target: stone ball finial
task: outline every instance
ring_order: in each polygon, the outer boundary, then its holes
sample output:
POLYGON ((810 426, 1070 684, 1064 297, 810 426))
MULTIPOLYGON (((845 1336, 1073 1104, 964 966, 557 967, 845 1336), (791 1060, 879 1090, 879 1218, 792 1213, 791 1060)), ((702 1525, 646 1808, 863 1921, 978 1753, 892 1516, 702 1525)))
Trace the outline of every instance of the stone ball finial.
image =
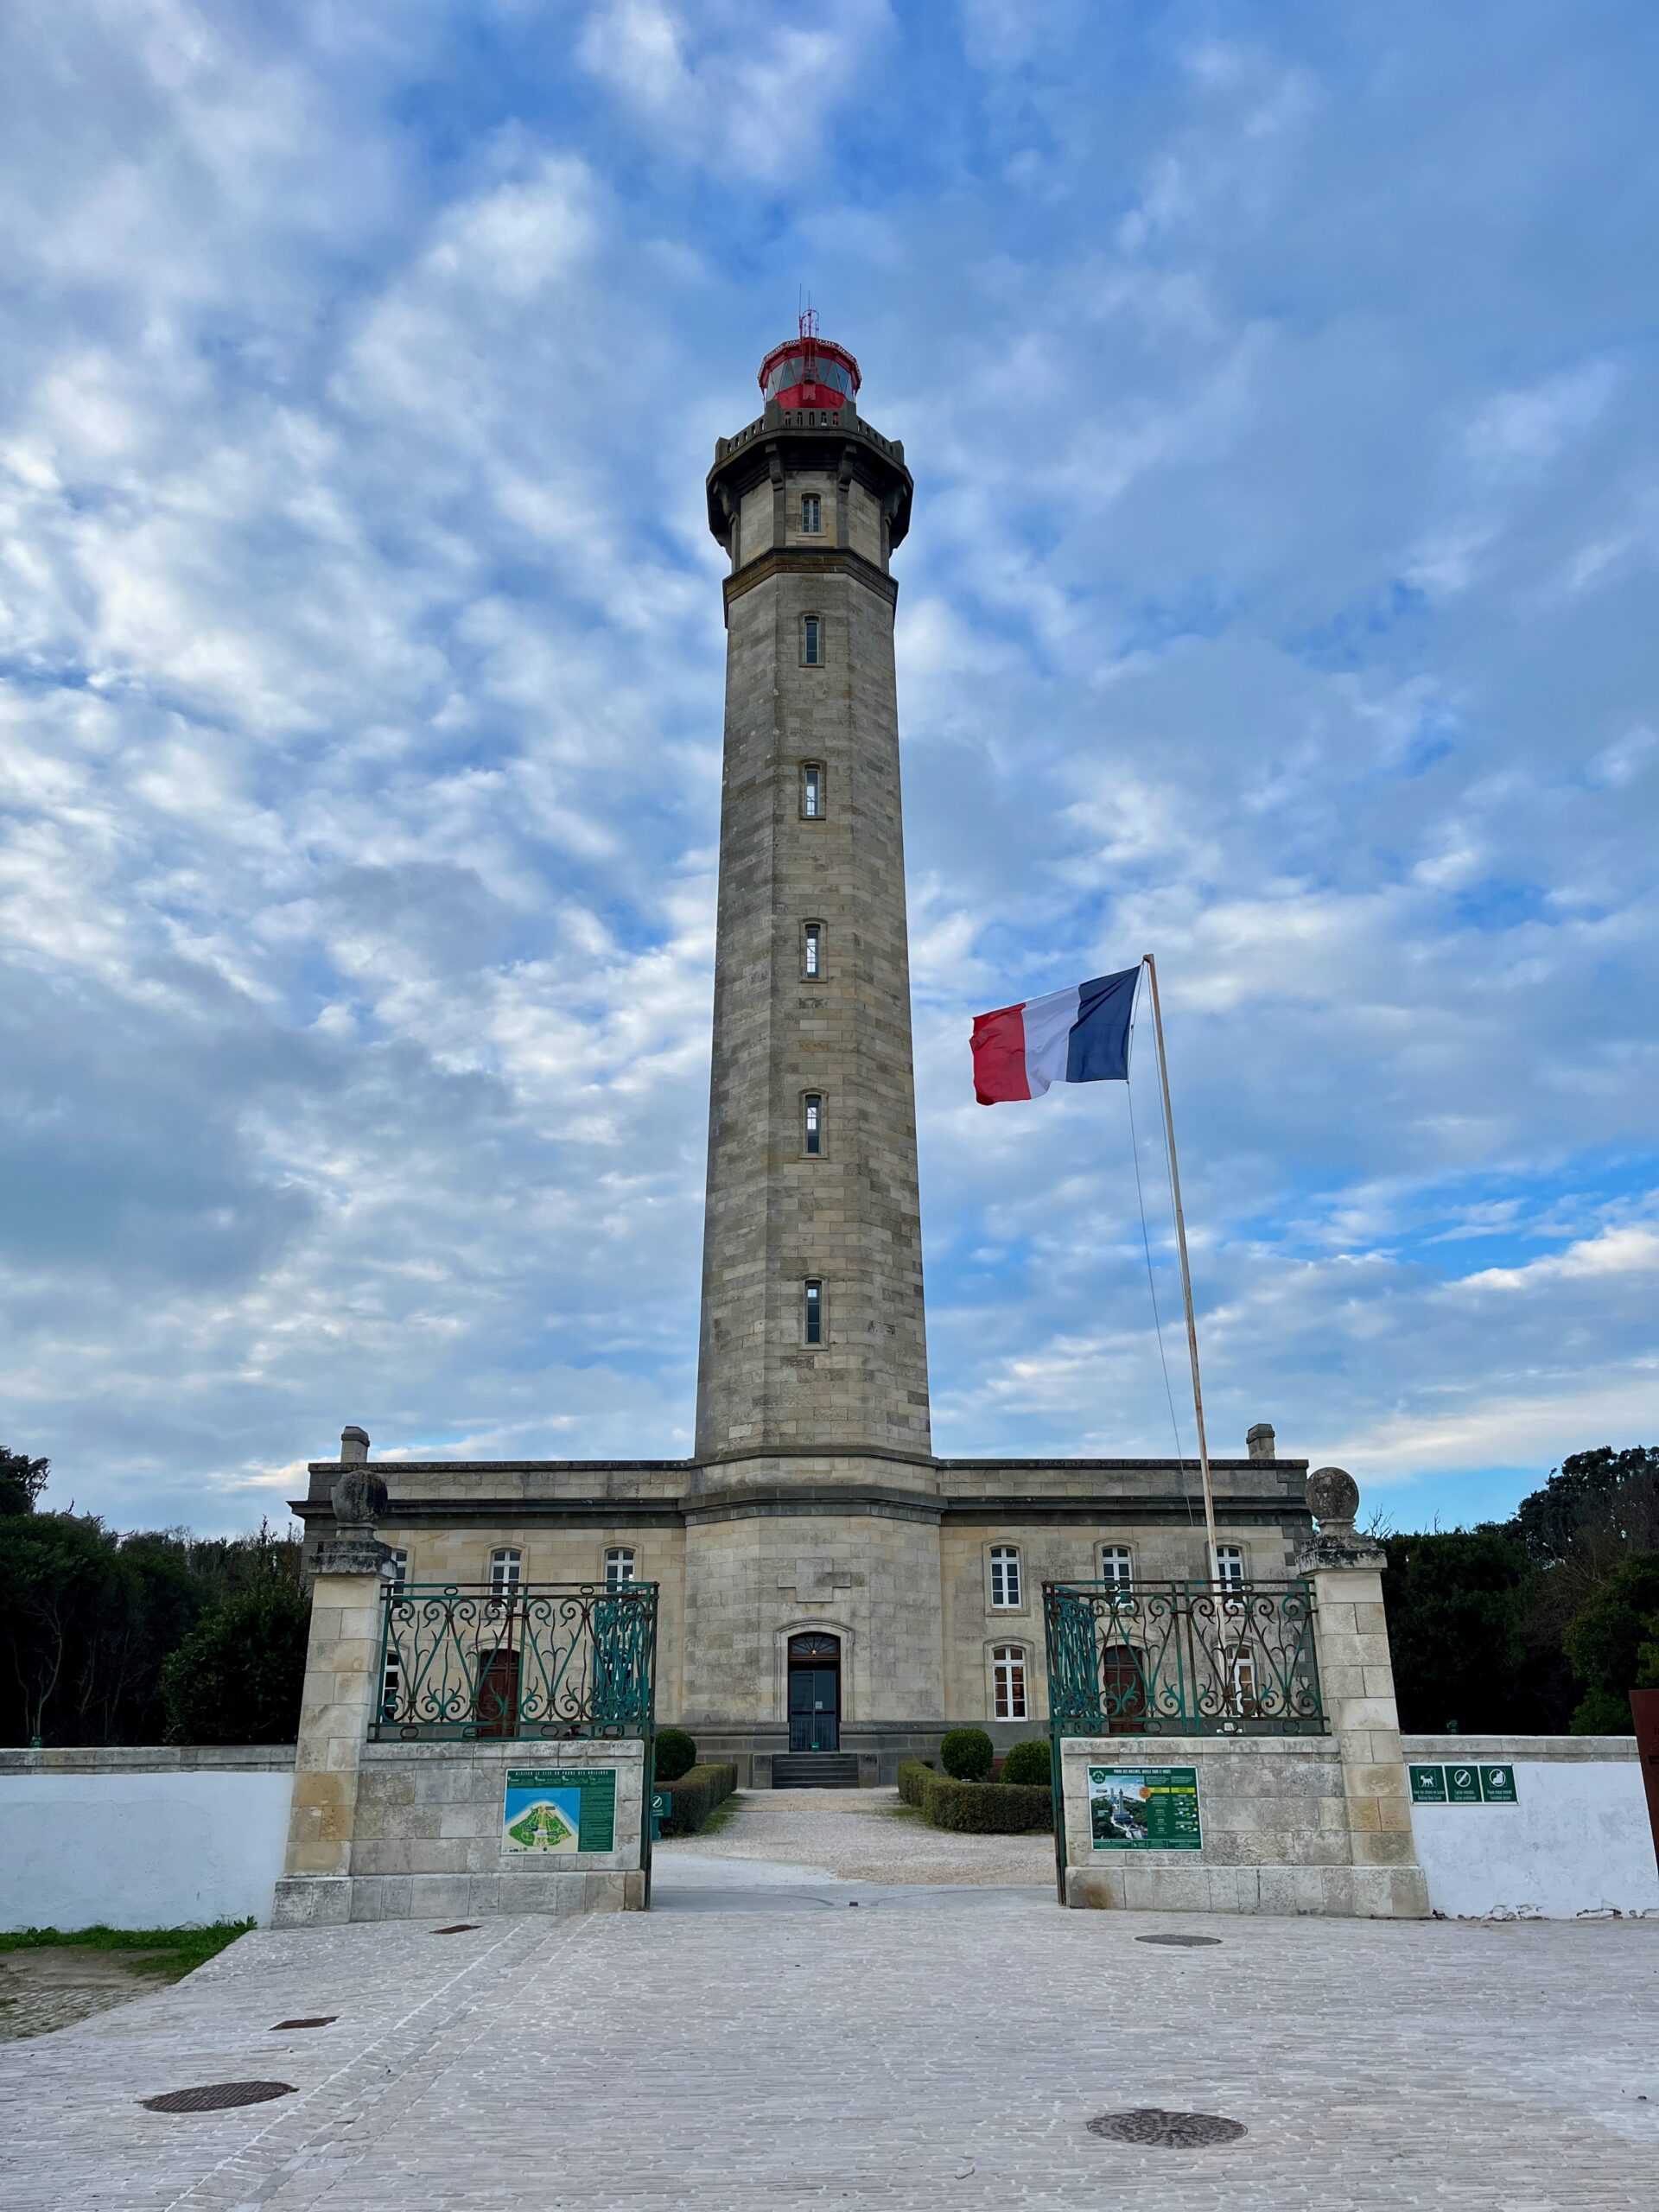
POLYGON ((1306 1503, 1324 1536, 1351 1533, 1360 1503, 1359 1486, 1347 1471, 1338 1467, 1328 1466, 1317 1469, 1307 1478, 1305 1492, 1306 1503))
POLYGON ((331 1498, 336 1527, 340 1532, 353 1531, 370 1533, 388 1503, 389 1494, 383 1477, 365 1464, 350 1464, 333 1485, 331 1498))
POLYGON ((349 1425, 341 1431, 340 1455, 341 1461, 349 1464, 366 1461, 371 1440, 366 1432, 357 1425, 349 1425))
POLYGON ((1270 1461, 1275 1458, 1276 1446, 1275 1430, 1273 1425, 1265 1421, 1255 1423, 1248 1431, 1246 1440, 1249 1457, 1253 1460, 1270 1461))

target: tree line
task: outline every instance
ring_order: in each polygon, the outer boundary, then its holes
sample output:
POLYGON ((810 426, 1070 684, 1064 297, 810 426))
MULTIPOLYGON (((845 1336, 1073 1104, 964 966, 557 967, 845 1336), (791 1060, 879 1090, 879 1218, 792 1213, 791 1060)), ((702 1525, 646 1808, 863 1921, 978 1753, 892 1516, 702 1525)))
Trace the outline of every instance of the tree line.
POLYGON ((204 1539, 181 1529, 118 1534, 94 1516, 41 1509, 49 1460, 0 1450, 0 1744, 11 1746, 289 1742, 296 1738, 303 1679, 309 1604, 301 1585, 299 1539, 263 1525, 255 1535, 204 1539))
POLYGON ((1630 1733, 1633 1724, 1628 1697, 1632 1688, 1659 1688, 1659 1447, 1601 1448, 1570 1455, 1506 1522, 1450 1531, 1382 1535, 1388 1555, 1384 1592, 1402 1726, 1408 1732, 1630 1733))

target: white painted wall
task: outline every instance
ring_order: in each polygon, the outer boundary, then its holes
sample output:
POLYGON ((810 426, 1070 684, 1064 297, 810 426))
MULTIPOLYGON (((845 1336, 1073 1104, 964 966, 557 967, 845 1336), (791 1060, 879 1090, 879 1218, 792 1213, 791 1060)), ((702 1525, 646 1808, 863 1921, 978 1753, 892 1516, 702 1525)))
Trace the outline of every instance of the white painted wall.
POLYGON ((69 1929, 96 1924, 135 1928, 182 1925, 251 1916, 268 1923, 276 1881, 283 1869, 292 1779, 290 1771, 197 1771, 0 1773, 0 1929, 49 1926, 69 1929))
MULTIPOLYGON (((1628 1756, 1606 1761, 1573 1758, 1513 1759, 1517 1800, 1514 1805, 1413 1804, 1413 1828, 1433 1910, 1452 1916, 1520 1916, 1558 1919, 1609 1911, 1659 1916, 1659 1873, 1637 1762, 1628 1756)), ((1452 1749, 1460 1739, 1440 1739, 1433 1751, 1416 1748, 1427 1740, 1413 1738, 1406 1754, 1410 1759, 1503 1758, 1503 1751, 1452 1749)))

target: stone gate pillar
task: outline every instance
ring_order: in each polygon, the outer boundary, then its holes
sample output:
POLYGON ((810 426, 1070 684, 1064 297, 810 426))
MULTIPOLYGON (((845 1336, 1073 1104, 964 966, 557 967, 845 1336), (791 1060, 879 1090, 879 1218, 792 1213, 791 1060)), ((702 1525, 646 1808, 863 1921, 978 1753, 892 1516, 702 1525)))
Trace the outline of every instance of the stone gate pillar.
POLYGON ((1345 1470, 1325 1466, 1309 1475, 1306 1497, 1319 1527, 1296 1562, 1296 1572, 1310 1578, 1314 1592, 1316 1647, 1324 1705, 1340 1759, 1353 1872, 1354 1911, 1365 1916, 1423 1917, 1429 1912, 1427 1880, 1416 1859, 1408 1783, 1402 1745, 1381 1579, 1387 1556, 1380 1545, 1354 1529, 1360 1491, 1345 1470))
POLYGON ((374 1535, 374 1523, 388 1501, 385 1482, 366 1464, 369 1439, 359 1427, 342 1431, 341 1458, 346 1469, 333 1488, 335 1534, 318 1551, 284 1873, 276 1888, 272 1924, 292 1927, 342 1923, 350 1918, 352 1858, 359 1770, 379 1687, 384 1583, 381 1568, 391 1554, 374 1535))

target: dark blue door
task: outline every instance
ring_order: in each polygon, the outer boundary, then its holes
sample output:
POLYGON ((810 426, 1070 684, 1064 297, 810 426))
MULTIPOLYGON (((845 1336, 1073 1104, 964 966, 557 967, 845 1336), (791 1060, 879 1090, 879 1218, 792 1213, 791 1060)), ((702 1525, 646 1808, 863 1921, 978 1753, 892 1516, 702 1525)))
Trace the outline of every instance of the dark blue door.
POLYGON ((834 1751, 839 1749, 839 1645, 835 1638, 823 1635, 804 1635, 791 1638, 789 1649, 789 1702, 790 1749, 791 1752, 834 1751))

